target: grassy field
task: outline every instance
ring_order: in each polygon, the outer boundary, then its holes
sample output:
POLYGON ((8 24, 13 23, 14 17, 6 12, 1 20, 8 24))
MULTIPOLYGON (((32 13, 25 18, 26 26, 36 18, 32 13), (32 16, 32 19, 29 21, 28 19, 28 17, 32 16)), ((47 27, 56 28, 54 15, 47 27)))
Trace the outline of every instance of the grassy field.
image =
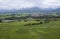
MULTIPOLYGON (((24 26, 24 24, 29 23, 29 22, 24 22, 23 20, 22 22, 12 22, 12 23, 0 23, 0 39, 60 39, 60 21, 52 21, 48 23, 40 24, 40 25, 31 25, 31 26, 24 26)), ((31 21, 30 22, 31 22, 31 21)))

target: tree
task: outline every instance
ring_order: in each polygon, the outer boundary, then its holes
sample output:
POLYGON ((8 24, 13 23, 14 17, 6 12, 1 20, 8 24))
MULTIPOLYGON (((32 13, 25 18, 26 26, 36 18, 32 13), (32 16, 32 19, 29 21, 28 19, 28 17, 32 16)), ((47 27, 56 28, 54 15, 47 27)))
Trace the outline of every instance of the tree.
POLYGON ((49 19, 45 19, 44 23, 45 21, 45 23, 49 23, 49 19))
POLYGON ((0 21, 1 22, 2 22, 1 18, 0 21))
POLYGON ((11 19, 15 19, 17 17, 14 15, 17 15, 13 13, 12 15, 11 13, 11 19))

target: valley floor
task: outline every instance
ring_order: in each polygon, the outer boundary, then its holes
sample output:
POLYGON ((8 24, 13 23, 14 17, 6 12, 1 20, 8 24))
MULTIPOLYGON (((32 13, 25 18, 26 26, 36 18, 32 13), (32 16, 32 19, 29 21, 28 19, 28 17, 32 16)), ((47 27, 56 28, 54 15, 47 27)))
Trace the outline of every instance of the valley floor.
POLYGON ((25 22, 21 21, 23 22, 19 22, 5 23, 0 23, 0 39, 60 39, 60 21, 52 21, 48 23, 45 23, 37 25, 25 26, 24 25, 25 23, 29 23, 30 22, 25 22))

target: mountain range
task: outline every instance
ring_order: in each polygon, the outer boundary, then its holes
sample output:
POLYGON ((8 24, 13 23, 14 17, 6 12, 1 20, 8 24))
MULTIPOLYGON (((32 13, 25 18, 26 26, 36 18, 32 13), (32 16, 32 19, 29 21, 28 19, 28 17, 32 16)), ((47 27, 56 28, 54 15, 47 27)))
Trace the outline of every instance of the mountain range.
POLYGON ((0 13, 52 13, 57 12, 55 13, 60 13, 60 8, 55 9, 47 8, 49 9, 45 8, 47 9, 42 9, 38 7, 31 7, 33 8, 28 8, 16 9, 12 9, 8 10, 7 8, 7 10, 3 9, 0 9, 0 13))

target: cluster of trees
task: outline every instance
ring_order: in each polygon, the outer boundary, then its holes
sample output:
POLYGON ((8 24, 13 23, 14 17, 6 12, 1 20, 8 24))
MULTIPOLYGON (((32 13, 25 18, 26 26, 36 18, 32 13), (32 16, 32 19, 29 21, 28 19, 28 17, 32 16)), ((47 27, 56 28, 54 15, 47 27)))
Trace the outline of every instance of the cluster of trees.
MULTIPOLYGON (((49 21, 49 18, 60 18, 60 16, 52 16, 48 15, 35 17, 30 15, 21 17, 16 17, 16 15, 15 14, 11 14, 11 17, 7 18, 4 19, 11 20, 19 19, 19 21, 23 19, 26 23, 26 20, 24 20, 30 17, 34 19, 43 18, 47 20, 43 21, 46 23, 50 22, 49 21), (48 19, 46 19, 47 17, 48 19)), ((0 23, 2 21, 0 18, 0 23)), ((37 21, 41 21, 39 20, 34 20, 37 21)), ((34 25, 34 24, 35 23, 31 24, 34 25)), ((38 24, 38 23, 37 22, 37 24, 38 24)))
POLYGON ((28 26, 35 25, 43 24, 43 22, 38 22, 40 23, 29 23, 24 25, 24 26, 28 26))
MULTIPOLYGON (((23 26, 26 26, 37 25, 45 23, 49 23, 49 19, 45 19, 44 22, 32 23, 28 23, 23 26)), ((39 19, 38 21, 40 21, 39 19)))

